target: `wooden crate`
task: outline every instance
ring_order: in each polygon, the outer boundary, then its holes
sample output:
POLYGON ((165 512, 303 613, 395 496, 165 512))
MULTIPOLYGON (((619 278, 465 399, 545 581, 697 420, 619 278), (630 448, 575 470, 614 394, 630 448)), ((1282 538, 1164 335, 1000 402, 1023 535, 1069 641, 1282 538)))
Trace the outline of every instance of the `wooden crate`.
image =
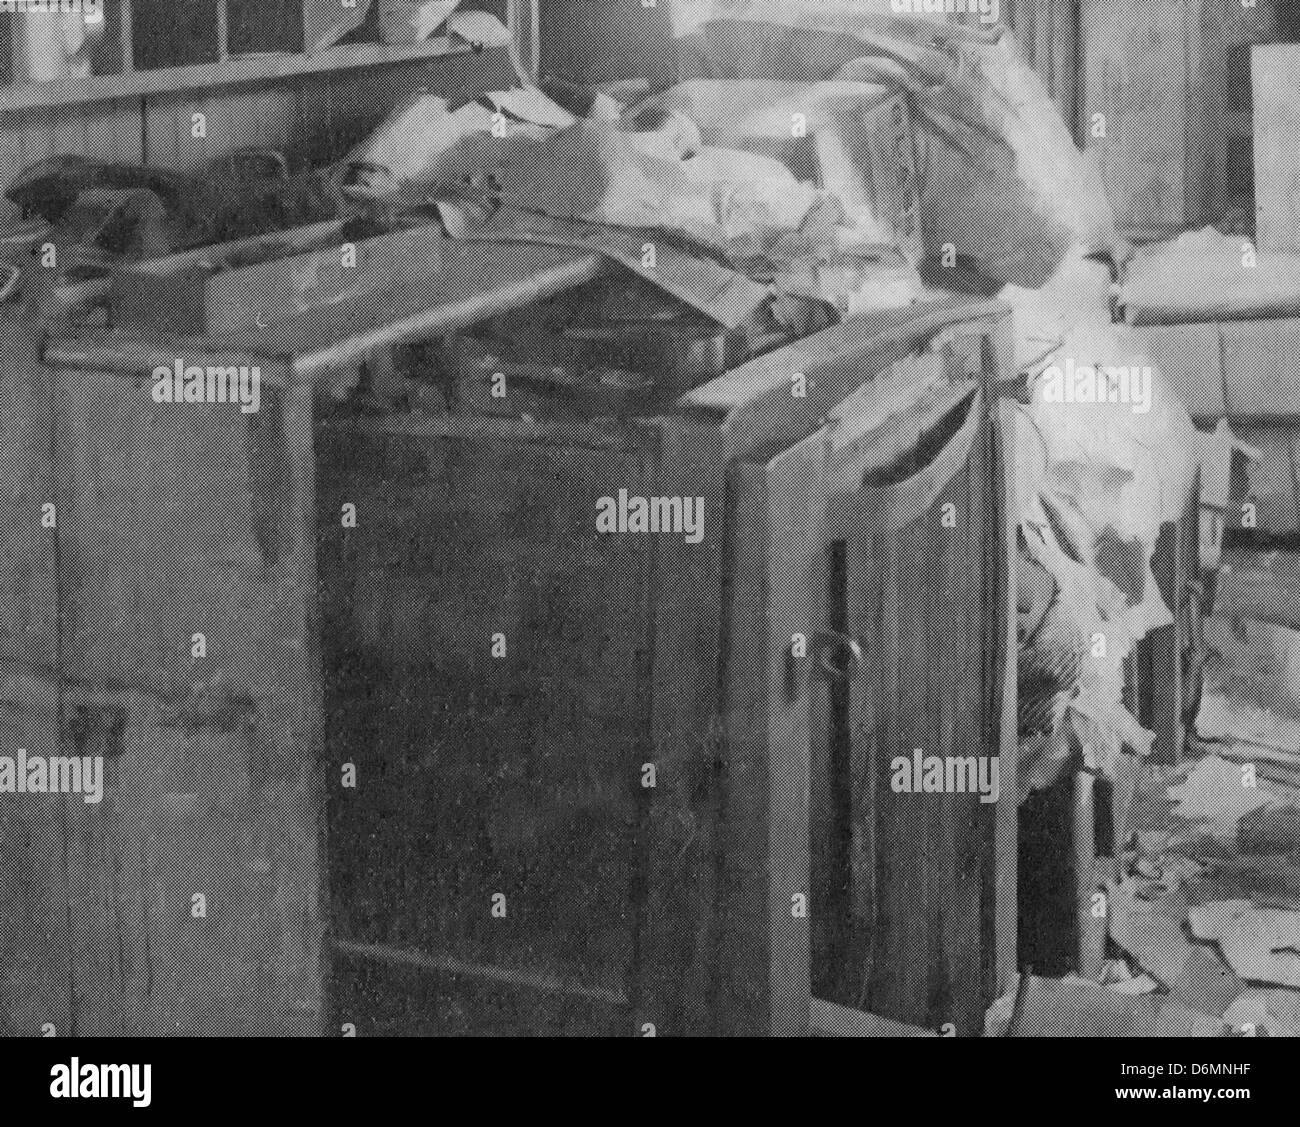
POLYGON ((356 259, 345 264, 342 248, 349 239, 347 221, 337 220, 134 263, 115 272, 110 289, 110 312, 116 324, 137 326, 152 333, 184 335, 254 333, 266 324, 314 309, 337 306, 394 283, 412 263, 434 255, 443 240, 436 227, 424 226, 352 241, 356 259), (245 266, 221 267, 248 258, 265 258, 245 266))
POLYGON ((839 878, 827 814, 828 703, 810 674, 818 655, 789 652, 795 633, 811 638, 827 622, 825 562, 836 521, 865 525, 853 534, 855 628, 892 676, 853 701, 852 726, 889 716, 881 742, 929 741, 939 755, 981 746, 1001 722, 1007 615, 992 612, 1006 579, 995 489, 987 392, 972 400, 986 356, 978 347, 970 374, 953 375, 952 349, 891 368, 847 325, 687 397, 694 414, 612 425, 469 418, 331 426, 322 438, 322 586, 330 774, 354 761, 365 782, 331 797, 336 1023, 350 1021, 371 1032, 769 1033, 808 1034, 815 983, 839 1002, 837 959, 868 965, 859 945, 872 924, 894 921, 879 951, 871 1010, 908 1023, 975 1031, 1015 945, 994 956, 996 924, 1014 927, 1014 896, 994 887, 995 809, 968 796, 923 796, 905 813, 878 799, 880 883, 857 890, 866 917, 851 949, 813 948, 808 915, 791 909, 800 895, 815 919, 838 912, 827 891, 839 878), (882 492, 860 491, 861 473, 908 443, 898 418, 915 416, 932 383, 956 385, 970 421, 947 458, 882 492), (649 496, 705 496, 705 541, 691 546, 679 536, 601 536, 592 531, 596 499, 623 489, 649 496), (898 491, 934 493, 913 521, 874 542, 869 513, 898 491), (789 365, 805 366, 822 399, 786 412, 768 392, 787 394, 789 365), (892 626, 872 617, 873 558, 884 558, 895 583, 892 626), (817 424, 881 363, 891 374, 842 409, 842 423, 817 424), (731 421, 722 429, 697 412, 731 402, 731 421), (947 646, 955 606, 971 646, 947 646), (950 499, 959 514, 955 528, 939 530, 937 514, 950 499), (949 996, 926 994, 935 974, 949 978, 949 996), (358 527, 344 530, 337 515, 355 503, 358 527), (506 918, 490 915, 495 892, 505 894, 506 918), (639 786, 646 763, 656 767, 656 787, 639 786), (952 712, 938 703, 941 683, 951 687, 952 712), (505 656, 492 657, 494 635, 506 638, 505 656), (911 940, 943 920, 922 948, 911 940))

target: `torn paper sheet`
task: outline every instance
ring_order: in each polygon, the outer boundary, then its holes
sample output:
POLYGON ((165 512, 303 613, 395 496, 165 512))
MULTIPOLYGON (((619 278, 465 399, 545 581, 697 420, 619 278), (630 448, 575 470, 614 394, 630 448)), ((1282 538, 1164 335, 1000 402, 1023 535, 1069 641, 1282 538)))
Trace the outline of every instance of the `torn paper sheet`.
POLYGON ((1217 942, 1226 961, 1242 979, 1270 983, 1300 989, 1300 912, 1278 909, 1258 908, 1247 900, 1215 902, 1189 908, 1188 921, 1192 932, 1197 938, 1217 942))
POLYGON ((1126 880, 1110 887, 1108 921, 1110 938, 1135 962, 1136 966, 1168 988, 1172 988, 1181 978, 1192 947, 1183 930, 1187 901, 1182 895, 1145 882, 1126 880))
POLYGON ((1208 756, 1198 762, 1181 785, 1170 787, 1168 796, 1177 803, 1173 814, 1194 823, 1203 823, 1206 830, 1222 840, 1235 840, 1239 818, 1257 809, 1279 803, 1277 797, 1258 785, 1250 785, 1253 777, 1238 764, 1231 763, 1217 756, 1208 756))
POLYGON ((1300 1037, 1300 992, 1283 989, 1248 988, 1232 1004, 1224 1014, 1224 1023, 1235 1036, 1300 1037))
POLYGON ((1025 983, 1017 1017, 1007 1035, 1037 1037, 1147 1037, 1159 1035, 1161 995, 1125 995, 1091 981, 1075 977, 1052 979, 1030 976, 1025 983))

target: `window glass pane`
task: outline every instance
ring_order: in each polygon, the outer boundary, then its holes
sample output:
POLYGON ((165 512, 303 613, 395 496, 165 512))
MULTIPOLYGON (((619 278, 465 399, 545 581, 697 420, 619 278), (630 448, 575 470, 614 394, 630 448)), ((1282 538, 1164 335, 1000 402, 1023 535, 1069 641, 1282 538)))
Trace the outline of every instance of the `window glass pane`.
POLYGON ((228 0, 228 47, 230 55, 275 51, 300 52, 303 48, 303 13, 302 0, 228 0))
POLYGON ((136 70, 146 70, 215 62, 219 57, 217 0, 133 0, 132 29, 136 70))

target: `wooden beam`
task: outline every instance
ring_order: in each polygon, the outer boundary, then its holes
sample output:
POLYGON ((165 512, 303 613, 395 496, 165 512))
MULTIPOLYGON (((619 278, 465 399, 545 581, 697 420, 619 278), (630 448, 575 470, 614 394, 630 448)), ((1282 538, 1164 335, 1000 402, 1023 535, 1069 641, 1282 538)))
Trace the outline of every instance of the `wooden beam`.
POLYGON ((1006 630, 999 655, 1003 663, 1002 695, 998 754, 1001 789, 995 812, 994 881, 994 970, 996 994, 1001 997, 1018 971, 1018 863, 1019 859, 1018 714, 1018 662, 1017 615, 1014 603, 1017 560, 1018 500, 1015 484, 1015 426, 1017 410, 1014 404, 1000 401, 995 416, 998 503, 1002 518, 1003 578, 1007 608, 1006 630))
POLYGON ((467 53, 475 49, 468 43, 453 43, 447 39, 432 39, 415 45, 391 45, 371 43, 342 44, 311 55, 290 53, 234 57, 220 62, 79 79, 24 83, 0 89, 0 113, 10 113, 183 91, 204 90, 242 84, 272 82, 297 76, 389 65, 414 60, 467 53))
POLYGON ((620 992, 587 987, 548 976, 521 970, 511 970, 491 965, 471 963, 448 956, 402 949, 385 945, 360 943, 338 938, 330 940, 329 947, 335 956, 356 958, 391 966, 402 966, 432 974, 467 977, 483 981, 495 982, 506 986, 562 995, 610 1005, 627 1005, 629 1000, 620 992))

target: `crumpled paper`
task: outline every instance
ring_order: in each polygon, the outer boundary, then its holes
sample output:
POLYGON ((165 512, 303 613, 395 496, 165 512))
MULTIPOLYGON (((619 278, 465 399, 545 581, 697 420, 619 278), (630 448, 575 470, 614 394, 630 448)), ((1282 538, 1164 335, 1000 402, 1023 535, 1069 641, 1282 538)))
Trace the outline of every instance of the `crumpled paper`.
POLYGON ((1226 961, 1240 978, 1296 988, 1300 989, 1300 912, 1278 909, 1259 908, 1249 901, 1236 900, 1214 902, 1190 908, 1188 915, 1189 928, 1198 939, 1217 941, 1226 961))

